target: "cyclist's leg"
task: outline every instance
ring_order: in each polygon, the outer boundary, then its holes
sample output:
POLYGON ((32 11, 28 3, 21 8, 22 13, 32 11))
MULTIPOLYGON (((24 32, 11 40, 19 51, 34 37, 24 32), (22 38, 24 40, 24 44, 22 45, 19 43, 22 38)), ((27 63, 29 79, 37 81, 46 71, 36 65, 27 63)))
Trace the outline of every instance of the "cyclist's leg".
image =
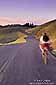
POLYGON ((44 51, 44 57, 45 55, 44 60, 45 64, 49 63, 48 62, 48 50, 47 47, 44 51))
POLYGON ((45 64, 49 63, 48 62, 48 49, 46 48, 47 49, 43 48, 41 49, 42 53, 42 62, 45 64))
POLYGON ((42 53, 42 60, 43 64, 46 64, 47 60, 46 61, 47 56, 45 50, 43 48, 42 53))
POLYGON ((42 62, 45 63, 45 57, 44 48, 41 47, 41 45, 39 46, 41 51, 42 62))
POLYGON ((45 56, 44 61, 46 65, 47 63, 47 54, 45 52, 45 56))
POLYGON ((41 52, 43 53, 41 55, 42 59, 43 64, 44 62, 44 56, 45 58, 44 50, 45 49, 41 48, 41 52))

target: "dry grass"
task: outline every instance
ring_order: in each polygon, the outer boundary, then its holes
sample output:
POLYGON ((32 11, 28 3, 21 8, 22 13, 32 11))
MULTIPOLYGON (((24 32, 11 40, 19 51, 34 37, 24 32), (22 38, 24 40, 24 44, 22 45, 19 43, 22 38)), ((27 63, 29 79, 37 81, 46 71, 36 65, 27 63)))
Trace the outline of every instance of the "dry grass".
POLYGON ((19 43, 25 43, 27 41, 23 38, 26 37, 27 37, 24 33, 18 32, 15 32, 7 34, 2 34, 0 37, 1 43, 0 41, 0 45, 6 45, 19 43), (1 38, 1 36, 2 36, 2 37, 1 38))

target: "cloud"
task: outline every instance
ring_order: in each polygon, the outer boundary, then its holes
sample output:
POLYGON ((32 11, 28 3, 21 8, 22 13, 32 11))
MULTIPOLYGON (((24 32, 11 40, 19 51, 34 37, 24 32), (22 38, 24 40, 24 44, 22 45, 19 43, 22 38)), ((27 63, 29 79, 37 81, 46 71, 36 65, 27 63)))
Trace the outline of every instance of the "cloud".
POLYGON ((48 21, 50 20, 45 18, 39 17, 26 17, 16 18, 18 17, 14 18, 2 17, 0 17, 0 25, 15 24, 23 24, 27 22, 33 22, 35 24, 42 24, 48 21))

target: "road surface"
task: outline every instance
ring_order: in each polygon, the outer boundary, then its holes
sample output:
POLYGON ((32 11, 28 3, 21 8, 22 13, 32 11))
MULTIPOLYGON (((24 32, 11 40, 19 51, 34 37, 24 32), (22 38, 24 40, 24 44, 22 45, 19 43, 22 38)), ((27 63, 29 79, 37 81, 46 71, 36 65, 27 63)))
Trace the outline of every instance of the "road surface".
POLYGON ((38 41, 33 38, 29 36, 27 39, 27 42, 23 44, 19 44, 4 46, 0 46, 0 85, 56 85, 56 59, 49 53, 48 57, 49 59, 49 63, 46 65, 42 63, 41 58, 41 52, 38 45, 38 41))

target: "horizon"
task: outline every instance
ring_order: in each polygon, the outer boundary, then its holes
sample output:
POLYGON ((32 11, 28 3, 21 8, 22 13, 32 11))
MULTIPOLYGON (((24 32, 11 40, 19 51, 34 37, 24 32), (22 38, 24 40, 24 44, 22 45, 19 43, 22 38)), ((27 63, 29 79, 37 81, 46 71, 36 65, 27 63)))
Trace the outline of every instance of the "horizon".
POLYGON ((56 20, 56 19, 52 19, 54 20, 51 20, 44 22, 40 24, 34 24, 36 23, 31 22, 19 23, 12 23, 4 24, 0 24, 0 26, 4 26, 11 25, 23 25, 27 23, 31 24, 30 23, 32 24, 33 23, 33 25, 41 25, 47 23, 51 21, 56 20))
POLYGON ((29 22, 31 23, 32 22, 37 25, 40 25, 45 23, 49 21, 51 21, 55 19, 56 19, 56 3, 55 5, 56 1, 54 0, 15 0, 17 1, 13 0, 0 0, 0 12, 1 10, 0 15, 0 25, 16 24, 23 24, 29 22))

